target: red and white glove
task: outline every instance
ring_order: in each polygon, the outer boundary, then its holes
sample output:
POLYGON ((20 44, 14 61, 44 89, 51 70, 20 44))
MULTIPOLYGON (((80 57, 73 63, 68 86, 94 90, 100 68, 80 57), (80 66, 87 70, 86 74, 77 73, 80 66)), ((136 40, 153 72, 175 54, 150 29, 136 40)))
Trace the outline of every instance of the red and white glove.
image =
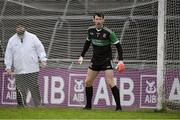
POLYGON ((81 55, 78 60, 78 63, 81 64, 82 64, 83 60, 83 57, 81 55))
POLYGON ((125 68, 125 66, 123 62, 124 61, 119 61, 115 68, 121 73, 124 72, 125 68))

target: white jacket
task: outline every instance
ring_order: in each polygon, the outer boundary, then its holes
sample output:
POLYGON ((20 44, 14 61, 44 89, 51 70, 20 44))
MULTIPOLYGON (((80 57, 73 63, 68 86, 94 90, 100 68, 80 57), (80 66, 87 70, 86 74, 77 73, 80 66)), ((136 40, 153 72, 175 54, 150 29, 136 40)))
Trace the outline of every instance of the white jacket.
POLYGON ((41 42, 37 37, 37 36, 33 34, 26 31, 25 31, 23 39, 23 42, 20 41, 22 40, 18 37, 17 33, 15 34, 9 39, 5 54, 5 61, 6 69, 11 69, 13 65, 14 67, 14 71, 16 74, 20 74, 38 72, 39 70, 39 58, 41 61, 45 61, 47 60, 45 51, 43 46, 41 42))

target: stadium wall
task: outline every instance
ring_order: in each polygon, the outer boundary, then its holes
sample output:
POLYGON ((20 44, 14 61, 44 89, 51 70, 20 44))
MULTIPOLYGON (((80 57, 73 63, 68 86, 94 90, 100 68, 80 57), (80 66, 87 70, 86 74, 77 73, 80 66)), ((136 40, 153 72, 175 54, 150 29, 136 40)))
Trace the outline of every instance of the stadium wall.
MULTIPOLYGON (((85 87, 84 84, 84 80, 86 76, 86 69, 54 69, 48 68, 46 69, 42 69, 39 75, 40 90, 42 98, 42 105, 49 107, 83 107, 85 103, 85 95, 84 91, 85 87)), ((156 69, 140 69, 142 70, 134 69, 130 69, 122 73, 118 73, 117 70, 114 74, 117 85, 120 89, 120 94, 122 107, 126 109, 152 108, 156 108, 156 99, 157 95, 156 86, 157 88, 156 81, 157 83, 156 76, 156 69)), ((98 76, 93 85, 94 89, 93 99, 92 104, 93 102, 93 107, 104 108, 112 108, 115 104, 113 97, 109 88, 105 82, 104 74, 102 71, 98 76)), ((0 102, 0 106, 16 106, 15 80, 14 76, 7 76, 1 68, 0 72, 0 76, 2 76, 0 82, 0 96, 1 100, 0 102)), ((179 100, 180 92, 180 83, 178 77, 180 70, 178 69, 173 71, 169 70, 166 74, 165 85, 167 89, 166 93, 166 97, 170 100, 179 100)), ((29 92, 27 99, 28 105, 30 106, 33 104, 31 100, 31 96, 29 92)))

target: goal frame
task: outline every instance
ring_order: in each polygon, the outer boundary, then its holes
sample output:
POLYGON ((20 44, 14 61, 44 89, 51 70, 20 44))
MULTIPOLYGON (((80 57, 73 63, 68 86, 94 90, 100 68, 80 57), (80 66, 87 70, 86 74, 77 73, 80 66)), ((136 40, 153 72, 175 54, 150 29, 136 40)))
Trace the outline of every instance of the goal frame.
POLYGON ((166 22, 166 6, 167 0, 158 0, 158 27, 157 44, 157 110, 162 110, 163 108, 163 101, 165 100, 164 91, 164 85, 165 77, 164 79, 165 63, 165 45, 164 43, 166 39, 166 30, 165 26, 166 22))

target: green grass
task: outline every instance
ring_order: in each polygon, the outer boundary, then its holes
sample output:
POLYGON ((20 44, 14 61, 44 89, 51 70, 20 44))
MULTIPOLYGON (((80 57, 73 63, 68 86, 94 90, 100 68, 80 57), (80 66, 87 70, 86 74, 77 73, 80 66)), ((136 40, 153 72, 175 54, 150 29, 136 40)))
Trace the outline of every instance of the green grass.
POLYGON ((80 108, 24 108, 26 109, 18 108, 0 108, 0 119, 104 119, 140 119, 138 120, 145 119, 152 119, 150 120, 157 119, 180 119, 180 112, 155 112, 151 110, 147 110, 131 111, 116 112, 111 109, 95 109, 88 111, 90 110, 83 110, 80 108))

